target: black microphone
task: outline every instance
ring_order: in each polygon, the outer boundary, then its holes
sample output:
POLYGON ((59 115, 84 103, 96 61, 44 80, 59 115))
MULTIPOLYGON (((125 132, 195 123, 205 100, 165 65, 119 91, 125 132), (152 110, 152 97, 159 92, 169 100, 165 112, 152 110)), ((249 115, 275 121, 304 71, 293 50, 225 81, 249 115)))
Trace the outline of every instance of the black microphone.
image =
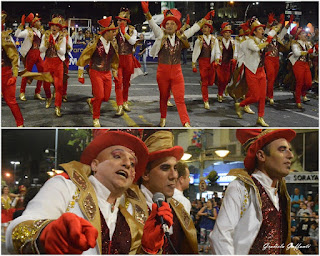
MULTIPOLYGON (((162 206, 162 204, 165 200, 165 198, 164 194, 160 192, 156 192, 153 196, 152 201, 153 199, 153 202, 157 204, 158 208, 162 206)), ((165 222, 162 216, 160 216, 160 220, 162 225, 163 230, 165 234, 169 234, 169 228, 167 224, 165 222)))

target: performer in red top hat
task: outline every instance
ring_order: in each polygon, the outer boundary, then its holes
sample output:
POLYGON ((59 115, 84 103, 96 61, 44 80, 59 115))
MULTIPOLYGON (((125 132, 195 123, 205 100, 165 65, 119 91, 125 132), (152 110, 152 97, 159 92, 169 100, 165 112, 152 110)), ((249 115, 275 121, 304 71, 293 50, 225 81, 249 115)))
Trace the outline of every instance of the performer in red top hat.
POLYGON ((22 216, 14 220, 8 228, 6 238, 8 251, 14 254, 86 254, 90 255, 105 254, 137 254, 141 245, 142 225, 137 223, 122 204, 123 195, 130 185, 142 175, 148 160, 148 150, 146 146, 138 137, 122 131, 107 131, 99 130, 94 137, 93 141, 83 151, 80 161, 74 161, 60 165, 65 172, 61 175, 57 175, 46 182, 34 199, 30 201, 22 216))
MULTIPOLYGON (((43 72, 43 61, 40 55, 40 49, 39 51, 42 36, 43 32, 43 28, 41 25, 41 18, 40 18, 32 13, 30 13, 26 18, 24 14, 21 19, 21 23, 15 33, 15 37, 24 38, 24 41, 21 46, 20 51, 21 56, 24 58, 24 62, 26 70, 31 72, 34 65, 36 65, 38 72, 43 72), (29 27, 27 27, 23 30, 25 22, 29 23, 29 27)), ((21 101, 26 101, 25 93, 27 81, 27 77, 23 77, 21 82, 20 93, 19 97, 21 101)), ((39 80, 36 86, 34 98, 41 100, 45 100, 40 94, 42 82, 43 81, 39 80)))
MULTIPOLYGON (((62 116, 61 111, 62 98, 63 90, 63 61, 65 60, 66 46, 66 38, 62 32, 63 20, 61 17, 55 17, 49 22, 50 30, 46 31, 42 38, 40 48, 40 52, 45 55, 44 68, 44 72, 50 72, 54 80, 55 94, 55 114, 58 118, 62 116)), ((51 104, 53 96, 50 89, 50 82, 44 82, 44 88, 46 95, 46 108, 49 108, 51 104)))
MULTIPOLYGON (((215 67, 220 57, 220 52, 218 48, 218 42, 216 38, 212 35, 213 29, 213 21, 209 19, 202 28, 203 35, 198 36, 198 38, 195 42, 193 50, 192 58, 192 62, 193 72, 197 72, 196 65, 196 61, 199 60, 199 67, 201 80, 200 82, 201 86, 201 90, 204 103, 204 109, 210 109, 208 95, 208 86, 212 86, 215 80, 215 67)), ((211 16, 214 17, 214 11, 211 16)))
POLYGON ((119 32, 116 37, 118 45, 119 63, 118 75, 118 79, 114 81, 115 83, 115 87, 116 99, 118 107, 116 115, 123 115, 125 110, 129 112, 131 109, 129 108, 128 99, 129 90, 131 77, 134 72, 135 67, 136 63, 135 58, 133 55, 133 48, 137 41, 137 32, 133 26, 128 24, 132 23, 131 22, 130 17, 130 10, 126 8, 121 8, 119 15, 115 17, 118 21, 119 32))
POLYGON ((99 20, 100 29, 99 36, 96 36, 92 42, 85 48, 80 57, 77 64, 79 66, 78 73, 78 79, 80 83, 84 83, 84 76, 83 78, 84 67, 88 64, 90 64, 89 69, 89 73, 92 86, 93 98, 89 98, 87 101, 90 111, 93 115, 93 127, 100 127, 100 121, 99 123, 101 105, 102 101, 108 101, 110 97, 112 85, 112 73, 116 81, 118 78, 118 69, 119 61, 117 40, 115 38, 118 27, 115 26, 110 15, 109 17, 99 20))
POLYGON ((222 36, 218 37, 218 41, 220 52, 220 56, 221 62, 217 69, 218 97, 218 102, 222 102, 223 98, 223 94, 231 78, 231 74, 232 74, 236 66, 237 58, 237 49, 235 46, 235 41, 231 37, 232 32, 231 26, 228 22, 224 22, 221 26, 221 30, 220 32, 222 36))
POLYGON ((246 81, 248 86, 248 92, 245 99, 239 103, 235 103, 236 112, 239 117, 242 118, 242 110, 244 106, 257 102, 259 103, 258 110, 258 115, 257 124, 263 126, 269 126, 263 119, 265 107, 266 87, 266 76, 264 68, 264 63, 265 55, 264 48, 268 45, 279 30, 281 28, 281 24, 280 24, 270 31, 267 40, 264 36, 264 29, 265 25, 261 24, 257 18, 253 17, 250 22, 251 33, 252 37, 247 41, 246 45, 247 53, 244 60, 246 81))
POLYGON ((293 155, 291 148, 290 142, 295 136, 295 132, 290 129, 265 130, 259 129, 241 129, 236 132, 237 139, 240 141, 246 153, 244 161, 245 169, 232 169, 228 175, 237 177, 229 184, 213 230, 210 235, 210 240, 214 254, 231 255, 239 254, 243 255, 252 254, 292 254, 293 251, 291 243, 291 222, 290 213, 291 205, 284 178, 289 174, 293 155))
POLYGON ((4 25, 7 14, 2 10, 1 17, 1 24, 2 28, 1 35, 1 48, 2 46, 1 53, 2 64, 1 81, 1 89, 3 97, 5 101, 9 107, 15 119, 17 127, 23 127, 24 121, 20 109, 16 100, 15 94, 16 90, 16 81, 17 79, 19 66, 18 65, 19 55, 17 51, 13 40, 11 36, 10 37, 11 30, 5 31, 4 29, 4 25))
POLYGON ((143 11, 149 24, 155 35, 156 39, 150 53, 153 57, 158 56, 158 61, 157 80, 160 93, 160 111, 161 113, 160 126, 164 127, 166 123, 167 109, 167 103, 171 91, 174 97, 175 101, 182 125, 185 127, 190 127, 190 122, 184 99, 184 80, 181 68, 180 60, 181 58, 181 50, 184 48, 189 48, 188 38, 189 38, 202 28, 208 18, 209 19, 212 12, 208 13, 205 18, 195 24, 190 28, 184 31, 180 31, 181 25, 181 13, 176 9, 164 10, 164 19, 161 24, 160 28, 153 19, 149 11, 148 2, 141 2, 143 11))
POLYGON ((310 55, 314 52, 312 45, 307 42, 307 34, 305 30, 301 27, 295 26, 290 33, 295 37, 292 43, 292 52, 290 55, 289 59, 293 66, 293 71, 296 79, 295 92, 295 98, 296 104, 299 109, 302 109, 301 100, 301 95, 304 103, 310 100, 306 96, 308 90, 312 87, 312 77, 309 64, 310 55))
POLYGON ((72 57, 71 53, 73 48, 73 46, 72 39, 68 33, 68 20, 64 20, 63 25, 62 32, 64 35, 66 39, 66 49, 65 60, 63 66, 64 70, 63 81, 63 87, 62 100, 63 102, 67 102, 67 92, 68 82, 69 64, 69 60, 70 56, 72 57))

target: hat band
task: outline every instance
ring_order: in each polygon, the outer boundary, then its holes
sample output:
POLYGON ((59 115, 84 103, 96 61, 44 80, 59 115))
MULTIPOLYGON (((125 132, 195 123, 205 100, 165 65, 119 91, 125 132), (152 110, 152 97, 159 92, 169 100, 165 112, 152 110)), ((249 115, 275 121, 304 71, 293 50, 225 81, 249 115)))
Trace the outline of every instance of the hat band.
POLYGON ((246 153, 247 151, 252 144, 258 139, 262 137, 271 132, 275 131, 277 129, 269 129, 262 131, 260 134, 255 137, 249 139, 242 145, 245 151, 246 153))

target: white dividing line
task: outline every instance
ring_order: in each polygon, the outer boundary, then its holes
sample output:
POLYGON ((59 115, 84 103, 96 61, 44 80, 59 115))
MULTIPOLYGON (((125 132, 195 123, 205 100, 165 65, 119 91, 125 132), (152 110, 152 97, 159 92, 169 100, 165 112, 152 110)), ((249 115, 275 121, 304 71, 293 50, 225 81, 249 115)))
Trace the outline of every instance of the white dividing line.
POLYGON ((316 120, 319 120, 319 118, 314 116, 303 113, 297 112, 293 110, 287 109, 284 110, 297 114, 305 116, 316 120))

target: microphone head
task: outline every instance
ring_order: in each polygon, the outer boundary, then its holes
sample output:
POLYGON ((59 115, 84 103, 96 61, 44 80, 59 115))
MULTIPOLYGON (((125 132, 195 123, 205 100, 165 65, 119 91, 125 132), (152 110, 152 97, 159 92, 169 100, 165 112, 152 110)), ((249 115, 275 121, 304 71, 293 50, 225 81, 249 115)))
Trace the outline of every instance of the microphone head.
POLYGON ((163 193, 159 192, 156 192, 153 196, 152 200, 153 200, 154 203, 162 202, 161 203, 165 201, 165 197, 163 193))

